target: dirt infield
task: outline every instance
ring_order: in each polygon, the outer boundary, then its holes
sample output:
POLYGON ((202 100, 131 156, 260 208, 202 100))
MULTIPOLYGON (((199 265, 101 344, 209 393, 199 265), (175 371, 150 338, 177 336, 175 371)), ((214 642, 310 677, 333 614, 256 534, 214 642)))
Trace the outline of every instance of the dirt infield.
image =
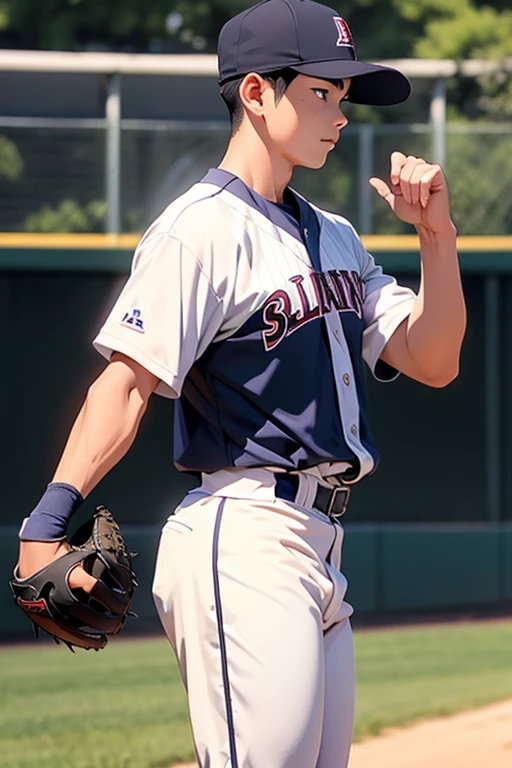
POLYGON ((354 745, 352 752, 349 768, 433 768, 512 768, 512 699, 476 710, 428 721, 424 721, 403 729, 393 729, 379 736, 354 745))
MULTIPOLYGON (((429 721, 424 721, 405 728, 390 730, 379 736, 353 745, 349 768, 433 768, 512 768, 512 699, 479 709, 429 721)), ((194 763, 173 768, 198 768, 194 763)))

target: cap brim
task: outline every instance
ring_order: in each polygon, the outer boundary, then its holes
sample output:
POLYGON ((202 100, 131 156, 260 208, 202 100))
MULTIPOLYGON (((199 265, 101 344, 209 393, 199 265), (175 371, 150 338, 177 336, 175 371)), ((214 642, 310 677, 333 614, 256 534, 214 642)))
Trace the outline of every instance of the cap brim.
POLYGON ((323 79, 338 79, 353 78, 347 100, 354 103, 366 104, 374 106, 387 106, 404 102, 411 93, 411 84, 407 77, 397 70, 389 67, 352 60, 337 59, 328 61, 301 64, 290 67, 302 74, 323 79))

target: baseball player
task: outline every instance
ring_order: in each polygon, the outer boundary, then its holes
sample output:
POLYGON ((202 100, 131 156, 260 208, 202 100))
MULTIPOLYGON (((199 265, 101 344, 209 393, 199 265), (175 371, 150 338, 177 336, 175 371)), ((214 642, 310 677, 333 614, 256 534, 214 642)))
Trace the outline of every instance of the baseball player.
MULTIPOLYGON (((184 498, 163 527, 153 587, 158 613, 176 656, 187 693, 196 753, 202 768, 338 768, 348 765, 354 713, 354 674, 349 604, 345 600, 347 582, 340 569, 343 532, 340 522, 354 484, 375 471, 379 457, 367 422, 363 361, 378 380, 391 381, 401 373, 432 387, 443 387, 456 377, 465 324, 465 310, 445 178, 441 167, 396 151, 392 156, 389 180, 374 178, 369 181, 400 219, 416 227, 421 249, 421 284, 417 295, 384 273, 364 247, 351 224, 341 216, 318 209, 289 186, 294 167, 322 168, 347 122, 343 112, 344 100, 384 106, 406 100, 411 84, 398 70, 358 61, 349 27, 334 9, 306 0, 266 0, 229 20, 219 38, 219 84, 232 118, 232 135, 222 162, 166 209, 144 234, 135 252, 130 278, 93 344, 110 362, 88 392, 50 486, 20 531, 20 574, 29 574, 66 551, 66 525, 73 511, 131 446, 152 392, 175 399, 174 452, 177 469, 198 474, 201 484, 184 498)), ((69 576, 73 584, 89 591, 95 580, 78 567, 69 576)))

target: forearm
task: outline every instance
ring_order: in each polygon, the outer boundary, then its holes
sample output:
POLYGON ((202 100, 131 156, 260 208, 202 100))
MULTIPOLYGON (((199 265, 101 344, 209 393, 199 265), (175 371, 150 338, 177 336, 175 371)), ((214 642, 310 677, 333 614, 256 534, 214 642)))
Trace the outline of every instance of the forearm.
POLYGON ((133 442, 150 396, 158 382, 158 378, 134 361, 115 352, 110 363, 89 390, 84 404, 74 424, 53 479, 29 517, 24 520, 19 536, 22 542, 53 543, 65 540, 67 524, 86 496, 105 475, 125 454, 133 442))
POLYGON ((442 386, 455 378, 458 373, 460 352, 466 326, 466 312, 456 248, 456 229, 445 234, 437 235, 418 226, 421 254, 421 281, 417 300, 407 322, 406 341, 408 351, 415 365, 424 375, 425 381, 442 386))
POLYGON ((83 406, 74 424, 52 481, 67 483, 78 489, 84 498, 119 461, 127 452, 134 440, 141 420, 147 406, 147 400, 140 393, 134 379, 123 376, 116 366, 110 364, 89 390, 83 406))

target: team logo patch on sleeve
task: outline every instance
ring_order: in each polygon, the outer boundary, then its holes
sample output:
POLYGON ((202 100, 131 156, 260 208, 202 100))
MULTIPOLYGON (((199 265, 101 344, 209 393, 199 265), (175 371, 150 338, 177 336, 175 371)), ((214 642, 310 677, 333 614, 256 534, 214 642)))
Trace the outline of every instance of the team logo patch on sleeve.
POLYGON ((343 46, 349 46, 355 49, 353 39, 348 25, 344 19, 340 17, 333 17, 336 26, 338 31, 338 39, 336 44, 338 47, 343 46))
POLYGON ((141 315, 141 310, 137 308, 132 308, 130 311, 126 312, 121 321, 121 324, 136 331, 140 333, 145 333, 144 322, 141 315))

